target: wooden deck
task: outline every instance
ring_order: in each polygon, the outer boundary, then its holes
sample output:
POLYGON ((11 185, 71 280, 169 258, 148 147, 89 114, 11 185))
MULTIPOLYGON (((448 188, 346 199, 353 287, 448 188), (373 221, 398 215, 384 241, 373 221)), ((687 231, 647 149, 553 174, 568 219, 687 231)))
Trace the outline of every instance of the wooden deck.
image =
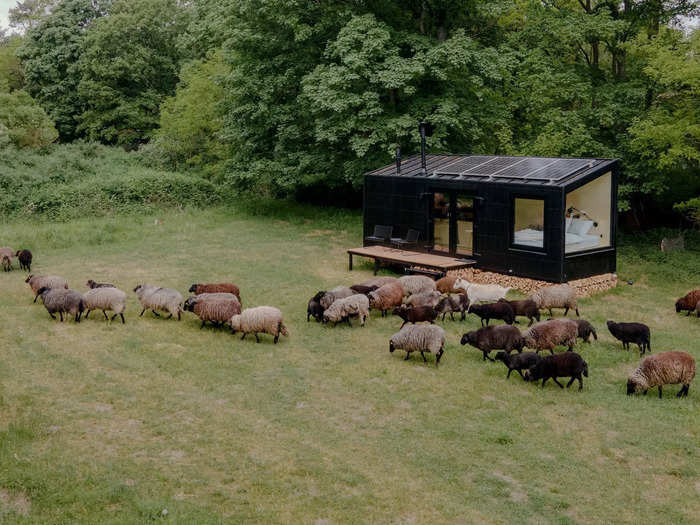
POLYGON ((469 259, 461 259, 434 254, 408 251, 390 247, 377 245, 346 250, 349 257, 349 269, 351 272, 353 265, 353 256, 359 256, 374 259, 375 263, 375 275, 379 267, 379 263, 383 262, 400 265, 409 268, 415 267, 426 268, 444 273, 448 271, 474 266, 476 261, 469 259))

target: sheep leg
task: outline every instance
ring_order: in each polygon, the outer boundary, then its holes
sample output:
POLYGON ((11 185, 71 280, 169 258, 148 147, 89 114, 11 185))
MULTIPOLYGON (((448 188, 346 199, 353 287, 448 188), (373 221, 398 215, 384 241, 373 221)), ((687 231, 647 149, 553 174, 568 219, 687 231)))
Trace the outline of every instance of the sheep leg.
POLYGON ((167 320, 171 319, 173 316, 173 315, 171 312, 168 317, 164 318, 167 320))
POLYGON ((551 355, 555 355, 553 354, 555 353, 553 348, 549 348, 551 355))
POLYGON ((349 316, 345 318, 346 323, 351 327, 352 326, 350 320, 349 316))
POLYGON ((644 390, 643 393, 644 397, 645 395, 646 397, 648 390, 644 390))
POLYGON ((519 369, 517 369, 517 371, 521 376, 522 379, 525 380, 525 378, 521 370, 519 369))
POLYGON ((74 319, 76 323, 80 323, 81 314, 79 311, 77 314, 76 312, 74 319))
POLYGON ((552 378, 555 383, 563 389, 565 387, 556 379, 558 378, 554 377, 552 378))
POLYGON ((565 309, 564 316, 568 316, 569 307, 566 307, 565 309))
POLYGON ((546 382, 546 381, 550 378, 547 377, 543 378, 541 386, 542 386, 543 389, 544 387, 544 386, 546 382))
POLYGON ((55 320, 56 319, 55 314, 54 314, 50 312, 49 311, 49 316, 50 314, 51 318, 55 320))
POLYGON ((125 324, 125 319, 123 313, 120 313, 120 316, 123 324, 125 324))
POLYGON ((146 310, 146 308, 144 308, 140 314, 139 316, 142 317, 146 310))
POLYGON ((256 331, 254 334, 256 341, 257 344, 258 342, 259 344, 260 340, 258 336, 258 334, 256 331))
POLYGON ((530 321, 528 325, 529 328, 533 323, 534 322, 534 318, 530 317, 532 318, 529 318, 529 322, 530 321))
POLYGON ((662 387, 660 384, 658 387, 659 398, 661 399, 662 397, 662 387))
POLYGON ((509 368, 507 375, 507 378, 508 380, 511 374, 513 369, 509 368))
POLYGON ((567 384, 566 387, 569 388, 573 383, 576 378, 572 376, 570 380, 567 384))
POLYGON ((408 360, 410 357, 410 352, 407 352, 405 357, 404 360, 408 360))
POLYGON ((442 346, 436 356, 436 367, 438 367, 439 363, 440 360, 444 352, 444 350, 442 346))
POLYGON ((200 326, 200 330, 203 329, 206 323, 203 319, 200 326))
POLYGON ((425 363, 426 361, 427 363, 427 360, 424 354, 425 353, 421 351, 420 353, 425 363))
POLYGON ((464 321, 466 318, 466 312, 463 310, 462 309, 461 316, 461 321, 464 321))
POLYGON ((105 318, 105 320, 109 320, 109 319, 105 311, 103 309, 103 314, 105 318))
POLYGON ((577 378, 579 382, 579 391, 583 389, 583 381, 581 376, 580 376, 577 378))
POLYGON ((62 311, 59 311, 60 318, 60 322, 63 322, 64 321, 62 313, 62 311))
POLYGON ((278 332, 274 337, 273 341, 275 345, 276 343, 277 345, 277 343, 279 339, 280 334, 278 332))
POLYGON ((155 310, 151 310, 154 315, 154 316, 159 317, 160 317, 160 314, 155 310))
POLYGON ((241 340, 244 340, 247 334, 247 332, 244 332, 241 338, 241 340))
POLYGON ((677 397, 687 397, 689 388, 689 384, 685 384, 681 389, 677 395, 677 397))
POLYGON ((179 322, 181 319, 181 311, 178 310, 177 319, 179 322))
MULTIPOLYGON (((450 315, 451 321, 454 321, 453 312, 450 312, 450 315)), ((444 317, 445 317, 443 313, 443 320, 444 322, 444 317)))
POLYGON ((579 311, 577 306, 575 310, 577 317, 580 317, 579 311))
POLYGON ((549 308, 549 313, 550 317, 553 317, 553 313, 552 308, 549 308))
POLYGON ((35 299, 34 299, 33 303, 37 303, 36 302, 38 298, 38 295, 35 295, 35 299))
POLYGON ((400 329, 404 327, 405 323, 406 325, 408 321, 404 321, 401 326, 400 329))
POLYGON ((85 315, 85 319, 87 320, 89 315, 92 310, 88 309, 85 315))

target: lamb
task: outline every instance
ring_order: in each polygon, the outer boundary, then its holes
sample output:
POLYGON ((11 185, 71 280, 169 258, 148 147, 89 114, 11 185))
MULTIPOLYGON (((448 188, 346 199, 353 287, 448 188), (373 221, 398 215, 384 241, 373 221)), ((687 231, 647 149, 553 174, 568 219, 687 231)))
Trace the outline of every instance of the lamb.
POLYGON ((215 293, 211 294, 202 294, 188 297, 183 306, 183 310, 195 313, 200 318, 201 322, 200 329, 204 327, 207 321, 212 323, 217 326, 228 322, 233 316, 241 313, 241 305, 237 298, 234 294, 226 293, 215 293))
POLYGON ((405 303, 408 305, 415 306, 428 306, 435 307, 440 300, 441 296, 440 292, 436 291, 425 292, 409 296, 405 303))
POLYGON ((18 259, 20 264, 20 268, 28 271, 29 273, 31 270, 31 265, 33 257, 31 251, 24 249, 17 251, 15 255, 18 259))
POLYGON ((573 321, 576 322, 578 327, 578 331, 577 336, 587 343, 590 343, 590 336, 592 335, 597 342, 597 333, 594 327, 589 321, 581 319, 577 319, 573 321))
POLYGON ((403 287, 398 283, 389 283, 368 294, 368 299, 370 308, 380 310, 383 318, 386 314, 387 310, 393 309, 393 308, 402 304, 404 293, 403 287))
POLYGON ((369 293, 379 288, 380 287, 376 285, 368 286, 367 286, 359 284, 357 285, 350 286, 350 289, 356 294, 362 294, 368 296, 369 293))
POLYGON ((404 291, 404 296, 408 296, 436 290, 436 283, 430 277, 421 275, 408 275, 399 278, 398 280, 404 291))
MULTIPOLYGON (((535 302, 530 299, 525 299, 523 300, 513 300, 507 301, 511 306, 516 317, 520 316, 527 317, 529 320, 528 328, 536 321, 540 322, 540 315, 539 310, 535 302)), ((514 323, 518 323, 517 319, 514 323)))
POLYGON ((242 341, 250 332, 255 335, 256 342, 260 343, 258 333, 267 333, 274 336, 274 344, 277 344, 280 335, 289 336, 289 333, 283 322, 282 314, 280 310, 274 307, 268 306, 260 306, 253 308, 248 308, 241 313, 232 316, 229 322, 233 333, 239 331, 243 332, 241 339, 242 341))
POLYGON ((650 342, 650 330, 648 326, 642 323, 630 322, 625 322, 617 323, 608 319, 607 326, 609 331, 615 338, 622 342, 624 349, 629 350, 629 344, 634 343, 638 345, 641 357, 647 350, 651 353, 650 342))
POLYGON ((513 370, 516 370, 524 380, 525 378, 522 371, 528 369, 537 363, 542 358, 535 352, 524 352, 512 355, 508 352, 500 351, 495 355, 495 360, 501 360, 506 366, 508 368, 507 379, 509 378, 513 370))
POLYGON ((393 314, 401 317, 404 321, 401 328, 409 322, 413 324, 427 321, 432 324, 433 324, 438 314, 431 306, 424 306, 410 307, 404 304, 394 308, 393 314))
POLYGON ((56 319, 55 313, 59 313, 61 322, 63 322, 63 313, 73 315, 76 323, 79 323, 84 307, 82 295, 77 291, 66 289, 42 287, 38 291, 38 296, 40 296, 45 307, 52 319, 56 319))
POLYGON ((451 275, 447 275, 441 278, 436 281, 436 289, 443 294, 464 294, 467 292, 463 289, 459 288, 455 288, 455 284, 458 278, 459 277, 453 274, 451 275))
POLYGON ((481 325, 484 326, 484 319, 486 322, 486 326, 488 326, 490 319, 500 319, 510 325, 514 323, 515 318, 513 310, 508 302, 504 300, 500 300, 495 303, 473 305, 471 308, 471 312, 481 318, 481 325))
POLYGON ((493 350, 505 350, 508 354, 514 350, 521 352, 524 345, 524 341, 520 332, 516 327, 509 325, 500 325, 496 326, 485 327, 463 334, 460 343, 463 345, 469 344, 483 352, 483 360, 494 360, 487 355, 493 350))
POLYGON ((678 299, 675 304, 676 312, 679 313, 682 311, 688 311, 687 316, 689 316, 692 311, 696 309, 698 302, 700 302, 700 289, 696 289, 689 292, 683 297, 678 299))
POLYGON ((495 302, 505 298, 507 293, 510 289, 510 287, 502 287, 498 285, 488 284, 476 284, 460 278, 456 281, 454 286, 455 288, 465 290, 469 299, 470 305, 468 312, 475 303, 486 301, 495 302))
POLYGON ((557 377, 569 377, 572 379, 566 384, 567 388, 571 386, 576 378, 579 382, 579 390, 582 390, 583 386, 582 375, 588 378, 588 369, 587 364, 579 354, 572 352, 568 352, 559 354, 547 356, 543 358, 529 368, 526 373, 525 381, 536 381, 542 378, 542 388, 548 379, 552 378, 555 383, 563 389, 563 385, 557 381, 557 377))
POLYGON ((466 316, 466 311, 469 306, 469 301, 466 294, 455 294, 444 297, 440 300, 435 308, 437 313, 442 313, 442 320, 444 321, 446 313, 449 313, 451 320, 454 320, 453 313, 457 312, 461 313, 461 321, 465 320, 466 316))
POLYGON ((320 301, 322 296, 327 292, 324 291, 320 291, 310 299, 307 305, 307 322, 309 322, 311 316, 318 322, 322 322, 324 309, 321 305, 320 301))
POLYGON ((678 351, 669 351, 648 356, 642 360, 640 364, 629 377, 627 384, 627 394, 631 395, 641 391, 646 395, 648 389, 658 385, 659 398, 662 398, 662 386, 670 384, 683 384, 677 395, 678 398, 688 395, 689 387, 695 376, 695 359, 687 353, 678 351))
POLYGON ((102 288, 116 288, 114 284, 108 283, 103 283, 95 282, 94 280, 90 279, 86 282, 86 286, 91 289, 102 288))
POLYGON ((34 275, 30 274, 25 281, 25 282, 29 284, 34 294, 34 304, 39 296, 38 292, 41 288, 60 289, 58 288, 68 289, 68 284, 66 280, 59 276, 50 275, 44 276, 34 275))
POLYGON ((574 321, 567 319, 554 319, 545 321, 536 324, 523 333, 523 337, 526 347, 534 350, 538 353, 542 350, 549 350, 554 355, 554 348, 558 345, 568 346, 568 350, 572 351, 576 343, 578 332, 578 326, 574 321))
POLYGON ((375 286, 380 287, 384 285, 389 283, 398 282, 398 280, 396 277, 386 276, 380 276, 378 277, 374 277, 359 284, 365 286, 375 286))
POLYGON ((436 325, 410 325, 402 328, 390 338, 389 352, 392 353, 397 349, 401 349, 406 351, 406 356, 404 360, 409 360, 411 352, 418 351, 423 358, 424 362, 428 362, 423 352, 429 352, 436 355, 436 368, 444 352, 445 340, 445 333, 443 329, 436 325))
POLYGON ((345 298, 355 294, 355 292, 349 288, 343 286, 339 286, 327 292, 321 297, 320 302, 321 305, 324 310, 331 306, 332 303, 339 299, 345 298))
POLYGON ((11 261, 12 257, 15 255, 15 251, 11 248, 7 247, 0 247, 0 261, 2 265, 4 271, 8 272, 12 270, 12 266, 11 261))
POLYGON ((334 322, 335 327, 339 322, 346 321, 349 326, 351 326, 349 318, 356 316, 360 318, 361 326, 364 326, 366 318, 369 317, 369 299, 364 295, 360 294, 356 294, 349 297, 334 302, 323 314, 323 323, 334 322))
POLYGON ((183 300, 182 295, 177 291, 173 289, 158 287, 148 284, 138 285, 133 290, 136 294, 143 308, 139 316, 143 316, 146 310, 150 309, 156 317, 160 317, 159 311, 166 311, 170 313, 167 319, 171 318, 175 315, 177 315, 178 322, 181 318, 181 307, 183 300))
POLYGON ((223 282, 221 283, 208 283, 202 284, 198 283, 192 284, 188 291, 196 296, 204 293, 233 293, 238 299, 242 303, 239 287, 233 283, 227 282, 223 282))
POLYGON ((548 309, 551 317, 553 308, 565 308, 564 316, 568 315, 569 308, 574 310, 579 317, 579 311, 577 305, 577 297, 576 290, 571 286, 567 284, 560 284, 558 285, 548 286, 541 288, 533 293, 530 297, 535 303, 540 310, 544 309, 548 309))
POLYGON ((121 290, 114 287, 99 287, 97 288, 92 288, 83 294, 83 300, 84 306, 87 311, 85 315, 86 320, 92 310, 102 310, 106 320, 114 321, 118 314, 125 325, 124 311, 126 306, 127 294, 121 290), (105 312, 108 310, 115 312, 110 319, 105 312))

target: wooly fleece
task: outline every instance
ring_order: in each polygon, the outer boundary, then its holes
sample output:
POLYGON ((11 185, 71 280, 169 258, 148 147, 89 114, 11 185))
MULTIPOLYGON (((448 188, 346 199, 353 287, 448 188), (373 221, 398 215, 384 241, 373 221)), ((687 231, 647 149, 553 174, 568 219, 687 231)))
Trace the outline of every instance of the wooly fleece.
POLYGON ((249 308, 238 314, 231 317, 229 323, 233 332, 242 331, 243 335, 241 339, 245 338, 247 334, 253 333, 259 343, 258 333, 266 333, 274 336, 274 342, 277 343, 280 335, 288 336, 289 332, 283 323, 283 318, 282 313, 278 308, 270 306, 260 306, 253 308, 249 308))
POLYGON ((406 359, 408 359, 411 352, 415 351, 420 352, 423 356, 424 361, 427 361, 422 352, 429 352, 436 355, 436 367, 444 351, 445 339, 445 332, 441 327, 432 324, 424 325, 413 324, 405 326, 392 336, 390 340, 390 352, 400 349, 406 351, 406 359))
POLYGON ((366 295, 356 294, 349 297, 336 301, 324 312, 323 317, 324 322, 334 322, 335 324, 346 319, 349 324, 349 318, 353 316, 358 316, 363 327, 367 317, 369 317, 369 300, 366 295))
POLYGON ((398 280, 404 290, 404 295, 409 296, 414 294, 418 294, 431 291, 436 289, 436 283, 430 277, 419 275, 409 275, 398 278, 398 280))
POLYGON ((577 304, 577 295, 575 289, 571 286, 567 284, 559 284, 561 285, 548 286, 541 288, 533 293, 530 297, 536 304, 539 309, 546 309, 550 310, 550 316, 552 308, 565 308, 565 316, 571 308, 579 315, 577 304))
POLYGON ((661 386, 669 384, 682 384, 683 386, 677 397, 687 395, 688 389, 696 374, 695 359, 687 353, 678 351, 669 351, 648 356, 641 361, 639 366, 632 373, 629 377, 627 385, 627 393, 630 394, 646 390, 658 385, 661 398, 661 386))
POLYGON ((523 333, 523 338, 525 342, 525 346, 538 352, 542 350, 549 350, 553 355, 555 347, 559 345, 568 346, 571 351, 576 344, 578 333, 578 326, 574 321, 567 319, 554 319, 545 321, 536 324, 523 333))

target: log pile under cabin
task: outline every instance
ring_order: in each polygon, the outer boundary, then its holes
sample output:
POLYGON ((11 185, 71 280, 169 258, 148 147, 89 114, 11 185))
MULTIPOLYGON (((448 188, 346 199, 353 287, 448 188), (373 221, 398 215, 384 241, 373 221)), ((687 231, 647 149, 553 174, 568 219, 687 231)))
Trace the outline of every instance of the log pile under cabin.
MULTIPOLYGON (((447 272, 453 274, 472 282, 484 284, 497 284, 501 286, 517 289, 527 295, 542 287, 552 285, 553 283, 520 277, 512 276, 469 268, 447 272)), ((579 297, 585 297, 614 288, 617 284, 617 274, 608 273, 567 282, 568 284, 575 288, 579 297)))

